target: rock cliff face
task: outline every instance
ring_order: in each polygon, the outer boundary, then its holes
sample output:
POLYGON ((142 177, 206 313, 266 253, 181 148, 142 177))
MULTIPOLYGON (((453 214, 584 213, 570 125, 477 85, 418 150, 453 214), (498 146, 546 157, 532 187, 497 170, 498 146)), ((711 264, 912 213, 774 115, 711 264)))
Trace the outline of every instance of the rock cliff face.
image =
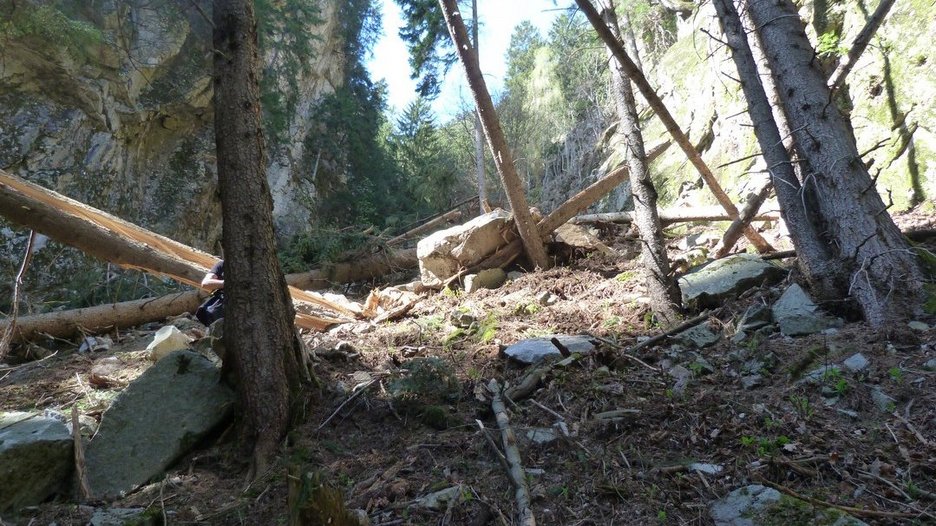
MULTIPOLYGON (((0 65, 0 165, 15 174, 176 239, 218 253, 220 237, 220 215, 215 176, 211 73, 210 0, 107 0, 90 2, 72 0, 53 2, 0 2, 0 39, 3 49, 0 65)), ((266 89, 279 96, 281 114, 268 125, 269 180, 275 203, 274 213, 280 236, 292 234, 308 219, 307 198, 315 189, 300 176, 305 154, 302 140, 310 127, 309 114, 316 101, 342 83, 343 66, 334 49, 340 46, 340 29, 336 15, 337 0, 319 0, 316 24, 307 29, 316 36, 301 68, 289 67, 287 47, 297 39, 274 20, 269 23, 274 32, 264 43, 266 89)))
MULTIPOLYGON (((0 4, 0 168, 180 241, 220 254, 221 219, 214 156, 210 0, 27 0, 0 4)), ((309 1, 257 2, 258 18, 264 33, 264 100, 276 113, 266 116, 270 182, 279 237, 285 238, 297 232, 310 218, 309 204, 315 191, 308 173, 304 139, 311 127, 310 116, 316 102, 342 84, 345 72, 340 52, 343 32, 337 16, 338 0, 309 1)), ((75 284, 73 277, 85 273, 110 280, 98 264, 64 248, 64 254, 40 255, 38 266, 54 261, 36 281, 75 291, 91 283, 75 284)), ((4 293, 22 255, 25 237, 21 229, 1 228, 0 233, 2 256, 0 293, 4 293)), ((74 293, 63 301, 76 303, 74 293)))
MULTIPOLYGON (((936 61, 930 44, 936 31, 936 4, 922 0, 895 3, 885 21, 847 79, 851 118, 860 152, 869 152, 864 157, 886 203, 892 197, 893 211, 932 201, 936 195, 936 133, 931 124, 936 121, 936 61)), ((756 155, 759 151, 746 111, 746 102, 736 81, 737 75, 726 48, 701 31, 716 35, 721 32, 711 3, 705 3, 680 24, 678 41, 646 72, 676 120, 702 152, 704 159, 738 204, 765 176, 765 170, 756 155)), ((800 13, 820 53, 820 59, 831 64, 847 50, 876 5, 830 0, 803 1, 800 13)), ((662 205, 716 204, 713 198, 679 148, 673 146, 651 167, 662 205)), ((562 181, 544 189, 547 210, 564 200, 569 188, 578 190, 594 180, 562 181)), ((653 145, 669 137, 659 120, 651 114, 644 122, 645 145, 653 145)), ((598 205, 601 210, 617 211, 628 199, 620 191, 598 205)))

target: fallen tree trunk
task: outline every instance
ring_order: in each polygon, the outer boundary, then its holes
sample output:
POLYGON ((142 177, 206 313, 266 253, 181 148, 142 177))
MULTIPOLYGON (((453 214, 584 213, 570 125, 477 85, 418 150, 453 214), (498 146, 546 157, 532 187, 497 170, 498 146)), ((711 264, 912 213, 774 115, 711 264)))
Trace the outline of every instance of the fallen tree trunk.
MULTIPOLYGON (((185 284, 199 287, 203 276, 218 259, 214 256, 152 232, 112 215, 12 175, 0 169, 0 214, 12 221, 42 233, 58 241, 75 247, 92 256, 126 267, 163 275, 185 284)), ((342 314, 353 316, 345 307, 305 293, 293 287, 290 292, 294 299, 311 303, 342 314)), ((334 318, 322 318, 306 315, 298 315, 296 320, 299 327, 320 330, 341 320, 334 318)))
MULTIPOLYGON (((692 207, 694 208, 660 210, 660 221, 665 225, 689 222, 725 221, 731 221, 730 217, 722 211, 720 207, 692 207)), ((604 222, 620 223, 627 224, 633 222, 633 212, 616 212, 612 213, 589 214, 577 216, 568 221, 575 224, 586 224, 604 222)), ((753 217, 751 221, 771 221, 780 219, 780 215, 775 213, 763 213, 753 217)))
POLYGON ((397 244, 431 230, 440 225, 458 218, 463 214, 458 210, 450 210, 450 211, 408 231, 401 234, 387 241, 385 245, 390 246, 397 244))
POLYGON ((122 266, 164 275, 191 286, 199 286, 203 276, 217 259, 211 255, 147 230, 114 216, 0 170, 0 214, 11 221, 41 233, 57 241, 75 247, 90 255, 122 266))
MULTIPOLYGON (((69 338, 82 331, 91 334, 137 326, 194 311, 206 295, 200 291, 188 291, 159 297, 21 317, 17 319, 11 342, 21 343, 44 335, 60 338, 69 338)), ((393 270, 414 268, 416 264, 415 249, 394 252, 382 253, 355 263, 344 263, 304 273, 286 275, 293 298, 302 301, 316 302, 315 298, 297 287, 308 289, 319 288, 376 277, 393 270)), ((295 322, 299 327, 319 330, 343 320, 314 317, 299 313, 295 322)), ((0 325, 0 333, 6 330, 10 320, 4 320, 0 325)))

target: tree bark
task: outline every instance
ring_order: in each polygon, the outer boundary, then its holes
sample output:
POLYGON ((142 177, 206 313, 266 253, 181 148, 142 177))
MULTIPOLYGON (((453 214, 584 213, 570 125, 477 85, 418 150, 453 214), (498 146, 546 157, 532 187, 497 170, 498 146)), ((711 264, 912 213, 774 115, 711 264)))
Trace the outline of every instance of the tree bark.
POLYGON ((439 0, 453 42, 466 73, 467 80, 476 104, 477 112, 481 119, 487 140, 514 216, 518 231, 528 256, 534 265, 542 269, 549 269, 549 263, 542 240, 534 223, 528 207, 522 184, 517 174, 511 153, 508 147, 493 104, 480 70, 475 52, 472 48, 460 13, 455 0, 439 0))
MULTIPOLYGON (((681 296, 678 286, 670 274, 670 266, 657 209, 657 193, 651 179, 633 91, 631 85, 609 48, 608 53, 613 65, 611 71, 612 94, 620 123, 619 132, 625 136, 628 150, 626 156, 634 204, 634 216, 641 242, 641 257, 642 269, 650 300, 651 309, 666 326, 677 321, 681 303, 681 296)), ((619 40, 621 33, 617 19, 613 0, 608 0, 608 4, 602 13, 605 23, 615 37, 619 40)))
MULTIPOLYGON (((709 187, 718 202, 732 219, 737 219, 740 214, 688 138, 675 121, 662 101, 651 86, 643 74, 630 59, 621 44, 603 22, 601 17, 592 5, 590 0, 576 0, 577 4, 618 61, 623 71, 637 87, 673 138, 683 151, 709 187)), ((743 232, 760 253, 774 250, 760 234, 749 226, 743 232)))
MULTIPOLYGON (((714 206, 710 207, 702 207, 665 209, 658 211, 658 216, 663 225, 688 222, 730 221, 730 219, 720 207, 714 206)), ((614 213, 604 213, 579 215, 569 221, 576 224, 583 224, 605 222, 628 224, 635 221, 634 212, 618 212, 614 213)), ((751 221, 771 221, 781 219, 781 215, 762 213, 754 217, 751 221)))
POLYGON ((813 186, 818 197, 816 210, 809 211, 820 219, 823 230, 831 241, 830 248, 833 258, 843 266, 848 279, 847 293, 854 298, 871 326, 879 328, 919 313, 923 303, 922 273, 915 256, 893 222, 857 150, 851 126, 831 101, 831 94, 825 78, 814 59, 815 54, 794 6, 786 0, 751 0, 748 6, 780 93, 781 101, 792 127, 796 149, 812 168, 803 184, 813 186))
POLYGON ((75 247, 88 254, 125 267, 140 269, 162 274, 192 286, 199 286, 205 271, 217 261, 214 256, 187 246, 89 206, 0 170, 0 212, 6 219, 41 233, 55 240, 75 247))
POLYGON ((260 112, 259 78, 260 74, 256 24, 252 0, 215 0, 213 16, 215 132, 222 211, 222 241, 225 252, 226 329, 230 359, 223 364, 239 379, 238 390, 243 412, 240 435, 244 446, 253 452, 249 476, 252 480, 266 470, 288 429, 293 401, 298 397, 300 386, 300 351, 293 324, 295 313, 287 291, 286 281, 277 261, 272 218, 273 202, 265 174, 266 158, 260 112))
MULTIPOLYGON (((478 188, 479 204, 479 215, 485 213, 485 208, 488 200, 486 188, 484 161, 484 138, 480 114, 476 110, 475 115, 474 128, 476 175, 478 188)), ((477 0, 472 0, 472 16, 474 21, 474 25, 472 29, 472 36, 475 56, 480 68, 479 47, 479 40, 478 36, 479 26, 477 7, 477 0)))
MULTIPOLYGON (((795 166, 784 144, 750 46, 744 32, 737 10, 731 0, 715 0, 714 5, 741 82, 756 136, 770 174, 773 185, 777 193, 782 215, 794 244, 802 255, 798 260, 799 267, 812 288, 822 297, 833 297, 839 295, 837 282, 841 281, 831 260, 827 243, 820 235, 820 231, 809 215, 802 187, 795 171, 795 166)), ((723 240, 723 248, 729 245, 723 240)))
POLYGON ((828 87, 834 91, 840 88, 857 61, 869 44, 871 39, 886 17, 895 0, 881 0, 878 6, 869 18, 865 26, 857 36, 847 54, 841 58, 837 67, 827 82, 828 87))

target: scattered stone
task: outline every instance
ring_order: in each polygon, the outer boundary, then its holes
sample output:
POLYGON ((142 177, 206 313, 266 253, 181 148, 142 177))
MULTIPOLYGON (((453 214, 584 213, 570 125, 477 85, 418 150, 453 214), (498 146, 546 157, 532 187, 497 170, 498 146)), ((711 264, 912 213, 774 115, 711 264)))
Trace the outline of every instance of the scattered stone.
POLYGON ((750 390, 760 386, 763 384, 763 377, 759 374, 753 374, 741 378, 742 387, 746 390, 750 390))
POLYGON ((186 453, 205 435, 232 414, 236 400, 235 392, 220 382, 220 371, 208 359, 197 353, 189 351, 177 351, 159 361, 128 386, 116 399, 104 415, 98 432, 85 450, 88 482, 96 498, 114 498, 145 483, 161 473, 178 458, 186 453))
POLYGON ((723 466, 707 463, 693 463, 689 465, 689 469, 693 471, 697 471, 709 475, 717 475, 723 470, 723 466))
POLYGON ((682 395, 684 392, 693 374, 690 370, 680 365, 676 365, 669 370, 668 374, 676 379, 676 381, 672 389, 675 395, 682 395))
POLYGON ((811 371, 803 376, 801 380, 797 383, 806 383, 817 384, 832 376, 836 376, 840 375, 842 371, 838 366, 833 364, 834 365, 825 365, 811 371))
POLYGON ((928 371, 936 371, 936 358, 932 359, 931 359, 924 363, 923 368, 928 371))
POLYGON ((851 372, 856 373, 866 370, 870 365, 869 360, 860 353, 857 353, 842 362, 844 367, 851 372))
POLYGON ((927 331, 930 329, 929 325, 923 322, 917 321, 911 321, 907 324, 909 328, 918 331, 927 331))
POLYGON ((471 293, 481 289, 497 289, 505 283, 507 278, 505 272, 499 268, 494 268, 490 269, 485 269, 476 274, 467 275, 464 279, 464 289, 466 293, 471 293))
POLYGON ((580 249, 586 251, 596 251, 603 254, 616 255, 615 251, 603 243, 585 227, 571 223, 565 223, 557 228, 554 232, 556 242, 564 244, 572 248, 580 249))
POLYGON ((441 288, 447 280, 464 268, 472 266, 497 249, 503 242, 502 233, 507 228, 511 215, 504 210, 498 209, 457 226, 436 232, 417 242, 417 257, 419 262, 420 278, 425 287, 441 288))
POLYGON ((839 408, 841 409, 837 409, 837 413, 838 412, 849 417, 853 419, 858 419, 859 415, 856 411, 844 409, 839 408))
POLYGON ((462 495, 462 486, 458 485, 435 492, 417 499, 415 503, 420 507, 432 510, 444 510, 452 503, 461 501, 462 495))
POLYGON ((84 338, 78 350, 79 353, 98 352, 111 350, 110 349, 113 344, 113 340, 107 336, 89 336, 84 338))
POLYGON ((679 279, 684 304, 695 304, 700 307, 717 306, 726 300, 752 287, 779 282, 787 275, 787 271, 775 265, 764 261, 758 256, 747 254, 741 254, 720 259, 699 268, 679 279))
POLYGON ((715 502, 710 505, 709 512, 716 526, 757 526, 777 523, 777 519, 781 519, 782 524, 820 524, 832 526, 867 526, 867 524, 834 508, 818 508, 804 501, 783 495, 779 491, 760 485, 750 485, 732 491, 728 496, 715 502))
POLYGON ((88 524, 90 526, 123 526, 129 524, 148 524, 137 520, 145 512, 145 508, 97 508, 94 512, 88 524))
POLYGON ((477 317, 470 313, 461 311, 457 311, 451 315, 451 321, 454 326, 460 328, 469 328, 473 324, 477 322, 477 317))
POLYGON ((543 306, 550 306, 554 305, 558 302, 558 298, 554 295, 548 291, 544 291, 536 296, 536 302, 543 306))
POLYGON ((526 436, 533 444, 541 446, 550 444, 558 440, 558 434, 556 428, 534 428, 527 431, 526 436))
POLYGON ((786 290, 771 308, 772 315, 779 325, 782 334, 788 336, 797 336, 817 333, 829 328, 840 327, 843 323, 841 319, 829 317, 820 313, 818 307, 798 284, 793 284, 786 290))
POLYGON ((65 425, 55 418, 44 417, 34 413, 10 412, 0 414, 0 513, 15 511, 25 506, 39 504, 61 488, 73 466, 72 439, 65 425))
POLYGON ((192 341, 192 338, 186 335, 173 325, 166 325, 160 329, 155 333, 153 341, 146 347, 150 361, 157 362, 172 352, 186 349, 192 341))
POLYGON ((675 336, 676 341, 688 346, 692 346, 699 349, 712 345, 721 339, 721 332, 713 330, 709 323, 702 323, 686 330, 680 333, 675 336))
MULTIPOLYGON (((80 432, 82 436, 88 439, 93 436, 97 429, 98 423, 96 419, 83 413, 79 413, 78 418, 80 432)), ((53 418, 63 423, 68 431, 69 435, 73 436, 74 432, 72 425, 71 416, 59 411, 51 409, 47 409, 43 411, 43 416, 49 418, 53 418)))
POLYGON ((507 277, 509 281, 514 281, 518 279, 519 279, 525 275, 525 273, 518 271, 512 271, 507 273, 507 277))
POLYGON ((872 388, 871 395, 872 399, 876 407, 881 411, 887 413, 891 413, 894 411, 896 404, 896 400, 885 393, 878 387, 872 388))
POLYGON ((770 310, 764 304, 756 304, 749 307, 744 313, 738 323, 737 330, 740 333, 753 331, 769 325, 771 320, 770 310))
POLYGON ((595 345, 587 336, 569 335, 557 335, 555 336, 523 340, 507 347, 503 352, 507 357, 524 364, 533 364, 551 356, 561 356, 561 352, 550 340, 554 337, 572 353, 589 354, 595 350, 595 345))

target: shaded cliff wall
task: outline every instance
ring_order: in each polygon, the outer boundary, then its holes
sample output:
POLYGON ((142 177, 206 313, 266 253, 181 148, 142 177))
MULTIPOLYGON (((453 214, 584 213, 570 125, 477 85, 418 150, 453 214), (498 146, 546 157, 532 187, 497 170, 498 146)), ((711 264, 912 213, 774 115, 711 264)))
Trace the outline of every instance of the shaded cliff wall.
MULTIPOLYGON (((0 165, 12 173, 180 241, 219 254, 221 219, 216 184, 212 107, 210 0, 58 0, 0 0, 0 165)), ((343 63, 338 52, 342 38, 336 14, 338 0, 258 3, 258 15, 270 30, 264 41, 264 100, 274 102, 275 114, 265 114, 269 160, 269 180, 274 199, 274 216, 280 237, 292 235, 308 224, 314 192, 302 141, 312 125, 309 116, 316 102, 343 82, 343 63), (305 16, 283 12, 298 4, 305 6, 305 16), (294 28, 295 19, 306 27, 294 28)), ((100 275, 85 258, 60 248, 35 262, 50 287, 67 287, 68 278, 83 270, 100 275)), ((8 285, 25 243, 23 231, 0 224, 0 242, 5 248, 0 277, 0 288, 8 285)))

